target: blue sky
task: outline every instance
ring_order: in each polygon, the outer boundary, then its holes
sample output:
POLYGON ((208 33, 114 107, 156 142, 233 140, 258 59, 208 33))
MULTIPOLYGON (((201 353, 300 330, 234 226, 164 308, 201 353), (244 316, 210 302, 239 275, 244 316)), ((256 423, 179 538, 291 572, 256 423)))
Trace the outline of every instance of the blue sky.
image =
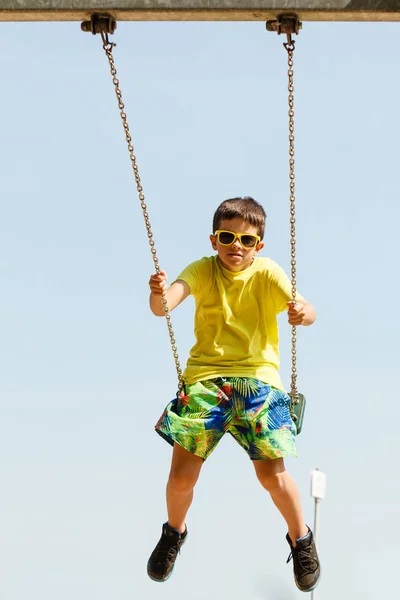
MULTIPOLYGON (((188 522, 190 536, 171 580, 161 587, 147 579, 145 566, 165 519, 164 491, 171 450, 153 431, 153 424, 175 391, 176 379, 165 322, 149 313, 147 283, 153 267, 107 63, 98 38, 81 32, 78 23, 1 24, 3 49, 0 58, 2 76, 1 113, 0 323, 2 376, 0 382, 0 598, 5 600, 168 599, 185 596, 188 600, 290 600, 301 597, 292 580, 284 522, 256 480, 248 459, 232 439, 224 439, 203 469, 188 522)), ((328 491, 321 508, 320 547, 323 577, 315 597, 325 600, 396 595, 399 525, 398 404, 398 224, 400 217, 398 182, 398 28, 395 24, 305 23, 295 52, 298 288, 318 308, 317 324, 299 332, 299 386, 308 398, 306 420, 299 441, 299 458, 286 463, 301 490, 307 521, 312 524, 313 506, 309 493, 309 472, 316 466, 328 474, 328 491)), ((187 263, 211 252, 208 239, 214 209, 224 198, 252 194, 268 212, 265 254, 289 268, 286 54, 277 35, 267 34, 263 23, 119 23, 114 52, 161 265, 173 279, 187 263)), ((189 299, 172 315, 182 364, 192 343, 193 302, 189 299)), ((282 376, 288 384, 290 367, 289 329, 281 318, 282 376)))

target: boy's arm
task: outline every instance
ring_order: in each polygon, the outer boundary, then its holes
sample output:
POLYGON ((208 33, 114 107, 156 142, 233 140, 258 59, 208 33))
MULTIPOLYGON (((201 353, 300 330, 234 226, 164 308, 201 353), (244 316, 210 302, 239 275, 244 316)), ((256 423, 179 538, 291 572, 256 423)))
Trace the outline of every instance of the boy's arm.
POLYGON ((308 326, 314 323, 316 319, 316 311, 314 306, 308 302, 297 292, 296 302, 291 301, 292 294, 292 286, 291 281, 283 269, 276 263, 270 261, 269 275, 271 282, 271 292, 277 312, 280 313, 286 309, 288 313, 288 321, 290 325, 296 326, 301 325, 308 326))
POLYGON ((307 326, 311 325, 315 322, 316 318, 316 310, 313 305, 302 300, 295 303, 291 301, 287 303, 288 309, 288 320, 289 324, 295 326, 300 325, 307 326))
POLYGON ((151 276, 149 283, 151 291, 150 296, 150 308, 154 315, 159 316, 164 316, 165 314, 162 299, 162 294, 165 293, 168 307, 170 312, 180 304, 183 300, 187 298, 190 293, 190 287, 184 280, 176 280, 168 289, 167 282, 167 276, 164 271, 160 271, 160 273, 151 276))

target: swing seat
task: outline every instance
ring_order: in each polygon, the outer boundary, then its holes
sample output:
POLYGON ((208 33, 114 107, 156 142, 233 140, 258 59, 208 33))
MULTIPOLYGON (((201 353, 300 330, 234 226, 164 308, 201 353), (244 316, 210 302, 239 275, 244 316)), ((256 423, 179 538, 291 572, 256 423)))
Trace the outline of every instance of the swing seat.
MULTIPOLYGON (((295 424, 297 431, 297 435, 301 434, 302 429, 305 410, 306 404, 306 399, 304 395, 298 392, 298 402, 292 402, 292 409, 291 407, 292 418, 295 424)), ((289 395, 292 401, 291 393, 289 395)))

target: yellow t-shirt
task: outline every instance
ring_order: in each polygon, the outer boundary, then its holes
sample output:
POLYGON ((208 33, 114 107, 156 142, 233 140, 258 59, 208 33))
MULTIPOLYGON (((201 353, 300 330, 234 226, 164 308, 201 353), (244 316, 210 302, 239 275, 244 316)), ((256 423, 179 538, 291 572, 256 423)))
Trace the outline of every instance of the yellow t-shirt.
MULTIPOLYGON (((194 297, 196 307, 194 325, 196 342, 192 349, 183 375, 185 382, 190 384, 202 380, 220 377, 249 377, 258 379, 279 389, 284 389, 278 371, 280 362, 279 357, 279 339, 277 315, 286 309, 292 297, 291 282, 281 267, 269 258, 256 257, 251 266, 241 272, 234 272, 226 269, 222 266, 220 258, 216 255, 198 260, 186 267, 176 280, 186 281, 194 297)), ((299 294, 296 299, 303 300, 299 294)))

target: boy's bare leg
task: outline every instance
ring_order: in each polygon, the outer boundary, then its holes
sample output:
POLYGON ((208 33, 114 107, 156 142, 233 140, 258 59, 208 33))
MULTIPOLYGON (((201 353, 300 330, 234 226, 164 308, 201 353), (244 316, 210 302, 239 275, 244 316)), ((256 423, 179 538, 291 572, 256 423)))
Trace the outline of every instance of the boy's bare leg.
POLYGON ((196 483, 204 460, 189 452, 182 447, 175 443, 174 445, 171 466, 166 493, 168 516, 168 522, 163 525, 161 538, 150 556, 147 566, 147 572, 150 578, 159 582, 165 582, 171 575, 178 555, 187 535, 185 519, 193 498, 193 489, 196 483))
POLYGON ((263 487, 269 492, 274 503, 282 515, 286 522, 288 527, 288 532, 294 547, 297 539, 307 534, 308 529, 304 522, 303 514, 299 492, 297 486, 288 473, 285 468, 283 458, 267 460, 256 460, 252 461, 258 478, 263 487))
POLYGON ((202 458, 191 453, 176 443, 174 445, 170 472, 166 490, 166 494, 168 517, 168 525, 182 533, 185 531, 185 526, 186 516, 193 499, 193 489, 198 479, 201 468, 204 462, 202 458))

